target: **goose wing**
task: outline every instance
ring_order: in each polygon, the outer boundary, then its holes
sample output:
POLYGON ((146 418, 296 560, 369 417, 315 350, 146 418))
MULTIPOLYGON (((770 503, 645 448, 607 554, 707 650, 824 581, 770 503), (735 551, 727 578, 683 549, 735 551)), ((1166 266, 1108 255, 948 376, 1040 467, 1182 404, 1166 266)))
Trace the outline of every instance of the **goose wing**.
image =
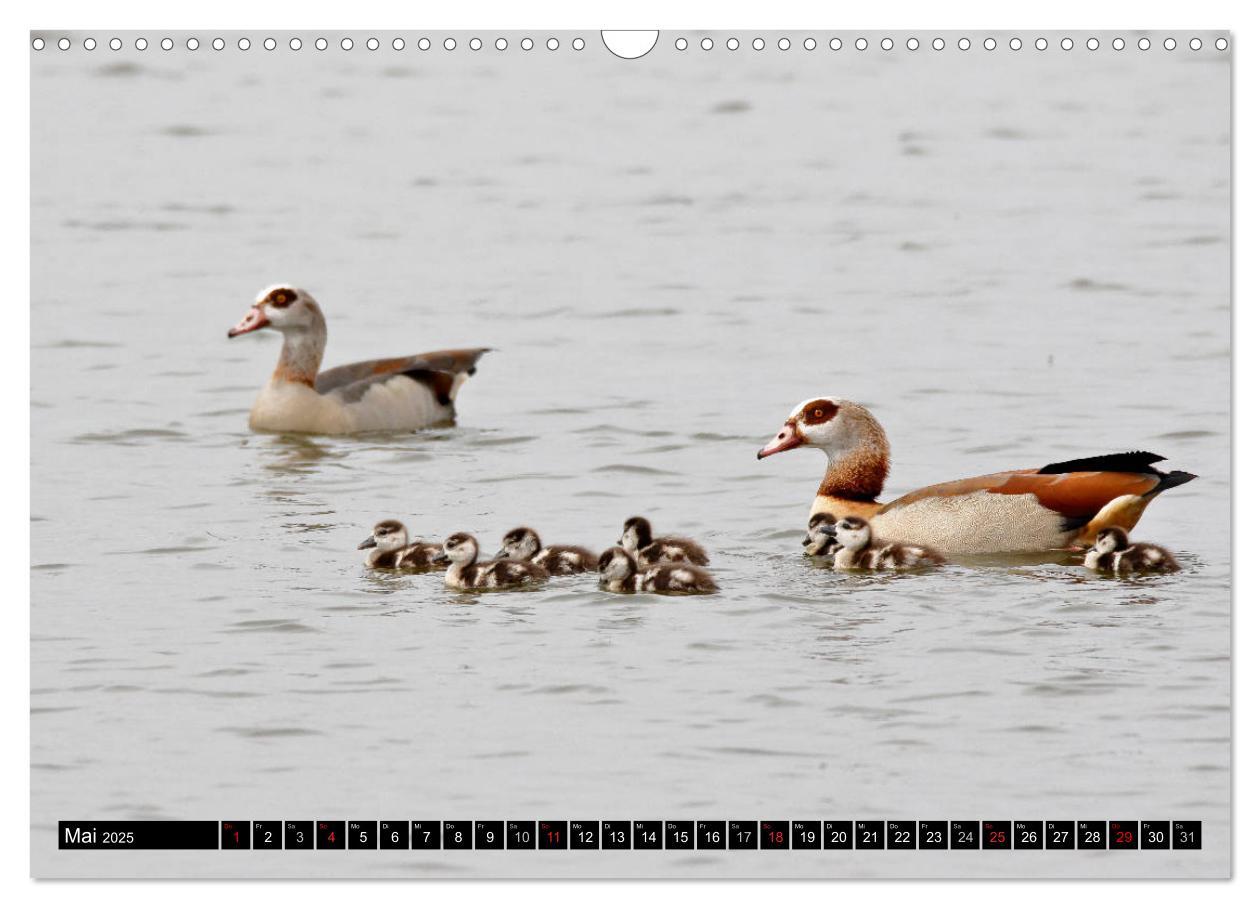
POLYGON ((323 395, 335 391, 348 401, 352 402, 363 397, 372 386, 399 376, 406 376, 430 387, 440 402, 449 402, 455 379, 458 374, 475 375, 477 361, 490 348, 470 348, 430 352, 413 356, 367 361, 349 364, 323 371, 316 377, 315 390, 323 395))

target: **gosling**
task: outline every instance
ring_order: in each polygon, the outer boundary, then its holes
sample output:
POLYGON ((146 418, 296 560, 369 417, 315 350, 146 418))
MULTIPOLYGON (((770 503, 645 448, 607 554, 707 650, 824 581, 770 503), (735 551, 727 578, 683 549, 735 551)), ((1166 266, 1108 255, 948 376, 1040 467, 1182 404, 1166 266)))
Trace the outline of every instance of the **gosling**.
POLYGON ((604 589, 617 593, 648 592, 663 594, 709 594, 718 591, 718 586, 708 572, 694 565, 686 563, 665 563, 649 566, 642 570, 634 558, 622 547, 613 547, 606 550, 599 558, 600 586, 604 589))
POLYGON ((1086 553, 1084 563, 1087 568, 1100 572, 1117 574, 1142 573, 1171 573, 1179 570, 1180 566, 1173 555, 1166 548, 1150 543, 1130 543, 1126 532, 1121 527, 1108 527, 1098 532, 1093 547, 1086 553))
POLYGON ((530 562, 510 560, 501 560, 478 563, 479 547, 475 537, 466 533, 455 533, 444 541, 442 554, 437 557, 436 562, 449 564, 445 576, 445 583, 450 588, 464 590, 486 590, 525 585, 544 581, 547 577, 546 571, 541 567, 530 562))
POLYGON ((805 555, 812 557, 830 556, 837 550, 838 543, 834 535, 830 535, 822 531, 823 526, 833 526, 836 522, 836 518, 829 513, 819 512, 811 517, 807 530, 807 534, 802 544, 805 548, 805 555))
POLYGON ((839 547, 835 553, 833 565, 836 570, 853 570, 858 569, 896 571, 935 566, 944 563, 944 558, 931 548, 912 544, 889 543, 873 540, 870 526, 866 520, 850 515, 832 527, 820 527, 820 533, 834 536, 839 547))
POLYGON ((370 549, 364 561, 365 566, 372 569, 420 571, 431 570, 438 566, 436 559, 442 552, 442 544, 419 541, 411 543, 407 529, 400 521, 390 519, 381 521, 374 526, 372 535, 359 544, 358 550, 370 549))
POLYGON ((510 531, 503 537, 501 550, 493 557, 496 561, 506 559, 533 563, 541 567, 551 576, 576 574, 596 570, 598 566, 598 559, 590 550, 577 546, 543 546, 539 535, 533 528, 519 527, 510 531))
POLYGON ((653 537, 650 523, 646 518, 635 516, 627 519, 623 526, 623 533, 617 544, 633 557, 641 568, 665 562, 689 562, 695 565, 709 565, 709 559, 703 547, 691 539, 677 536, 653 537))

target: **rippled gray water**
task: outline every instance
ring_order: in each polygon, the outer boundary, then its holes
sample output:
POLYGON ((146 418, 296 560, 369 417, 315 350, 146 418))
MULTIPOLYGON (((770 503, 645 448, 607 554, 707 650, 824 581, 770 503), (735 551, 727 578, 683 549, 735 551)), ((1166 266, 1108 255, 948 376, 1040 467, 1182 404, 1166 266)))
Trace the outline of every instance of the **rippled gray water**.
POLYGON ((325 51, 221 52, 156 51, 43 52, 32 63, 32 870, 39 875, 1225 875, 1230 847, 1229 56, 1212 51, 1074 52, 1020 53, 936 52, 812 51, 673 52, 671 34, 642 62, 616 61, 588 34, 585 52, 465 52, 325 51), (886 425, 895 452, 888 497, 931 482, 1137 446, 1203 477, 1153 504, 1138 534, 1174 548, 1188 569, 1175 577, 1113 582, 1061 561, 976 560, 924 576, 850 579, 804 563, 799 532, 824 463, 816 451, 753 459, 795 402, 820 393, 866 402, 886 425), (1205 851, 1164 853, 308 854, 56 854, 57 818, 245 818, 1087 818, 1204 820, 1205 851), (259 436, 246 431, 246 413, 279 352, 277 336, 223 339, 261 286, 295 281, 323 303, 332 335, 327 364, 469 343, 496 347, 461 393, 459 426, 401 436, 337 439, 259 436), (398 517, 425 538, 471 530, 487 544, 523 521, 552 541, 606 547, 633 512, 708 543, 722 595, 688 600, 609 596, 587 579, 558 579, 539 592, 472 596, 445 591, 439 577, 365 573, 354 547, 377 518, 398 517))

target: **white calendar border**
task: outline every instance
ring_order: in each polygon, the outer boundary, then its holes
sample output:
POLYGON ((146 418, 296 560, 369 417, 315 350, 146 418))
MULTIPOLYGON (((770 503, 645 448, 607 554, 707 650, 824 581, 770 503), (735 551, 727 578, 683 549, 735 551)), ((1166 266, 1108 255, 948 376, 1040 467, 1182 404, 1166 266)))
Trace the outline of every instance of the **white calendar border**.
MULTIPOLYGON (((2 354, 4 414, 17 426, 29 419, 29 63, 24 32, 34 28, 241 28, 361 28, 386 24, 401 28, 651 28, 1032 29, 1232 29, 1235 48, 1235 161, 1260 160, 1260 91, 1246 42, 1260 42, 1254 8, 1224 0, 1128 3, 1080 0, 1033 4, 979 0, 949 2, 908 0, 857 5, 817 0, 777 0, 773 2, 672 0, 596 3, 589 0, 486 0, 426 8, 399 0, 296 4, 248 0, 176 4, 157 0, 64 0, 25 4, 11 0, 5 8, 0 82, 10 119, 25 129, 12 129, 4 150, 4 245, 10 288, 2 354)), ((123 883, 30 883, 29 844, 22 836, 29 828, 29 613, 21 607, 29 598, 29 515, 8 515, 1 540, 7 574, 27 596, 9 596, 3 665, 4 715, 10 729, 2 758, 7 781, 2 808, 10 836, 0 851, 5 883, 24 904, 165 906, 176 900, 188 908, 300 897, 303 908, 341 907, 351 900, 440 899, 476 905, 527 904, 607 906, 722 901, 723 908, 786 902, 806 904, 855 900, 878 906, 966 901, 970 905, 1055 906, 1137 898, 1152 908, 1210 901, 1256 904, 1260 871, 1256 780, 1242 769, 1257 764, 1257 727, 1238 720, 1260 689, 1256 608, 1260 608, 1256 579, 1246 575, 1236 577, 1234 626, 1235 658, 1234 883, 1075 883, 1067 885, 1009 882, 905 883, 747 883, 650 883, 616 886, 600 883, 427 883, 422 890, 402 891, 406 883, 123 883)), ((1256 389, 1260 387, 1259 287, 1255 222, 1260 213, 1260 195, 1251 170, 1239 166, 1235 174, 1235 415, 1235 466, 1259 461, 1256 389)), ((1 456, 10 500, 29 501, 29 437, 10 442, 1 456)), ((1260 513, 1256 479, 1235 471, 1236 513, 1260 513)), ((1260 543, 1254 519, 1236 524, 1235 552, 1249 550, 1260 543)))

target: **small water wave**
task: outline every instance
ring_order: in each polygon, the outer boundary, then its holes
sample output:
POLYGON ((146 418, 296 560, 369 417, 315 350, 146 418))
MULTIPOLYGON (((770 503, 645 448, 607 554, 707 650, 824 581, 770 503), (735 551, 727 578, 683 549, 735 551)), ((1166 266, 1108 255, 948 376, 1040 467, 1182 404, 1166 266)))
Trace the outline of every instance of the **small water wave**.
POLYGON ((127 446, 181 442, 189 439, 188 434, 178 430, 154 428, 136 428, 109 432, 86 433, 72 437, 69 441, 74 444, 96 445, 101 444, 127 446))

